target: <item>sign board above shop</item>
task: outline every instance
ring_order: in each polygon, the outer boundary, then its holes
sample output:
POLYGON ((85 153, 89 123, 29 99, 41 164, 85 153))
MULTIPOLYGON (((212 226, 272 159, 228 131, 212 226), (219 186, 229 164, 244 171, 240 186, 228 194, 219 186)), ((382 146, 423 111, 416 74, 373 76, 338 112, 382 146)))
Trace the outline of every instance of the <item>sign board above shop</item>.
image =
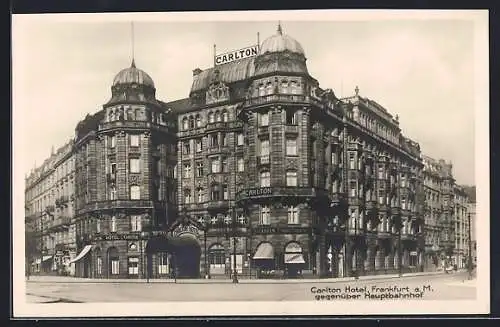
POLYGON ((239 60, 251 57, 257 56, 259 52, 259 47, 258 45, 255 45, 248 47, 217 55, 215 55, 214 61, 216 65, 220 65, 225 64, 239 60))

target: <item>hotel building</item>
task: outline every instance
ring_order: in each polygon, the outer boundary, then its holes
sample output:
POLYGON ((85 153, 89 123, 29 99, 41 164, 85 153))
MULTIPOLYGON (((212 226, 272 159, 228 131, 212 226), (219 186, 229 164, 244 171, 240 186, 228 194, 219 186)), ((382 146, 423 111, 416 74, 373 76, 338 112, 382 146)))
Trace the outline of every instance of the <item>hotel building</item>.
MULTIPOLYGON (((74 162, 74 220, 77 256, 73 258, 77 276, 97 278, 227 277, 235 274, 252 278, 306 276, 333 277, 418 271, 424 270, 424 173, 419 144, 404 136, 399 125, 399 117, 391 115, 386 108, 361 94, 357 87, 350 97, 338 98, 332 89, 323 88, 307 69, 305 52, 300 43, 284 33, 279 25, 277 32, 259 44, 257 55, 218 64, 214 59, 214 67, 193 70, 193 82, 188 98, 167 102, 158 101, 153 79, 133 63, 117 74, 111 86, 111 98, 99 111, 86 117, 77 126, 71 157, 74 162)), ((56 200, 52 197, 28 213, 40 212, 56 200)), ((37 193, 34 203, 43 195, 37 193)))

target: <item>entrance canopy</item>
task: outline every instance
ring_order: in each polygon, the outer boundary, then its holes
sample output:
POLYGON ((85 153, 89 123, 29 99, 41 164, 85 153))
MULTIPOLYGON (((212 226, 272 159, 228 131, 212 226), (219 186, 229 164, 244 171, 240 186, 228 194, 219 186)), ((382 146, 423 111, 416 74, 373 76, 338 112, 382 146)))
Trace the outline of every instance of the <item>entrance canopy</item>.
POLYGON ((90 251, 92 247, 92 245, 86 245, 83 249, 75 258, 71 259, 68 263, 72 263, 76 262, 80 260, 87 255, 90 251))
POLYGON ((274 249, 270 243, 261 243, 258 247, 253 257, 253 259, 274 259, 274 249))
POLYGON ((285 263, 288 264, 304 264, 305 262, 302 253, 285 253, 285 263))

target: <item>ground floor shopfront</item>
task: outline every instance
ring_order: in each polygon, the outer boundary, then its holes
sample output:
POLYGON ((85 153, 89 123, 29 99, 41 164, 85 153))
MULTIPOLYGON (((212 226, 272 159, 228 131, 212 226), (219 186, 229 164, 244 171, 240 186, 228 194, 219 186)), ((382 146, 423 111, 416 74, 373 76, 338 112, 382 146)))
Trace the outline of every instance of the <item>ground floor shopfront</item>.
POLYGON ((103 237, 83 247, 72 261, 76 266, 76 276, 90 278, 231 278, 234 273, 243 278, 282 278, 337 277, 414 272, 423 271, 424 253, 418 249, 414 240, 400 240, 393 235, 380 238, 376 235, 355 236, 313 235, 308 227, 279 228, 275 227, 258 228, 251 231, 241 230, 230 237, 216 231, 203 231, 193 225, 183 227, 176 231, 162 235, 126 235, 122 237, 103 237))

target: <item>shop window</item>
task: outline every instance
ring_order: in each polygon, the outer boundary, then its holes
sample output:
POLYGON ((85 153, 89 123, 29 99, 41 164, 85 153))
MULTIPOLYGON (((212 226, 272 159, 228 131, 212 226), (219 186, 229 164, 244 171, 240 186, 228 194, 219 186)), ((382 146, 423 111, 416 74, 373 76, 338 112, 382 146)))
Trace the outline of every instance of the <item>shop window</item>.
POLYGON ((139 262, 139 258, 137 257, 129 257, 128 260, 128 271, 129 275, 138 275, 139 271, 138 266, 139 262))

